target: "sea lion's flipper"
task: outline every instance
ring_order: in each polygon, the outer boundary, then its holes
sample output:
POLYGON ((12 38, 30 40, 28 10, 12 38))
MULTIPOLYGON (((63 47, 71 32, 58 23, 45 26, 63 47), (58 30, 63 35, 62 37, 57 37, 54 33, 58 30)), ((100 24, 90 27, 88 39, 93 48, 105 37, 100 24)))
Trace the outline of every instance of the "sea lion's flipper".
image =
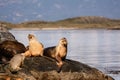
POLYGON ((58 55, 56 57, 58 67, 59 67, 60 69, 63 64, 61 57, 58 55))

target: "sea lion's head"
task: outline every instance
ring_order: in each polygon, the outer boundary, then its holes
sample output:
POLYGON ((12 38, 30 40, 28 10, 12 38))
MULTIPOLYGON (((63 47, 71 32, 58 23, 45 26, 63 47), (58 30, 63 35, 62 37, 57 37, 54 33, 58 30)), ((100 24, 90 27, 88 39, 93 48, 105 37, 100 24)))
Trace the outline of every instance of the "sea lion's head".
POLYGON ((28 39, 30 40, 35 39, 35 36, 32 34, 28 34, 28 39))
POLYGON ((67 46, 68 43, 66 38, 64 37, 60 39, 59 43, 62 45, 67 46))

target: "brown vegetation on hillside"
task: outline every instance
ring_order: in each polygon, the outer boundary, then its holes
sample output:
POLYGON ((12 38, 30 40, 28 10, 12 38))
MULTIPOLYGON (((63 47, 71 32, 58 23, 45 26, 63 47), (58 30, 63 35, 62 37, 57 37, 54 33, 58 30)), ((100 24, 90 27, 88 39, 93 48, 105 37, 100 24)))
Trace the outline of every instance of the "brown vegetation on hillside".
POLYGON ((14 24, 6 22, 0 22, 1 23, 6 25, 10 28, 37 28, 42 29, 47 28, 45 29, 56 28, 63 28, 67 29, 65 28, 71 29, 69 28, 76 29, 120 29, 120 20, 105 18, 106 17, 91 16, 86 16, 84 17, 80 17, 70 18, 62 20, 52 22, 42 21, 33 21, 25 22, 17 24, 14 24))

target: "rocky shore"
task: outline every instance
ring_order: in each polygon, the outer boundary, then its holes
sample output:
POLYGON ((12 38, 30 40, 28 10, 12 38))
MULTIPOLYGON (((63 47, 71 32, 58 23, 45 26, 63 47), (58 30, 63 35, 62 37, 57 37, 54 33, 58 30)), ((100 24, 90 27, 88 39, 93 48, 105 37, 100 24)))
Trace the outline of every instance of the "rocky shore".
MULTIPOLYGON (((80 62, 67 59, 64 62, 63 66, 60 68, 58 68, 57 64, 56 66, 56 61, 53 59, 43 56, 44 57, 26 57, 24 61, 24 63, 21 67, 22 69, 15 73, 13 73, 9 72, 9 69, 5 66, 8 66, 4 64, 0 64, 0 80, 115 80, 112 77, 107 75, 95 68, 89 66, 80 62)), ((5 30, 1 29, 0 32, 0 41, 1 43, 6 40, 8 40, 17 41, 13 35, 7 30, 5 30), (4 35, 5 33, 7 35, 4 35), (4 31, 4 34, 3 33, 4 31)))

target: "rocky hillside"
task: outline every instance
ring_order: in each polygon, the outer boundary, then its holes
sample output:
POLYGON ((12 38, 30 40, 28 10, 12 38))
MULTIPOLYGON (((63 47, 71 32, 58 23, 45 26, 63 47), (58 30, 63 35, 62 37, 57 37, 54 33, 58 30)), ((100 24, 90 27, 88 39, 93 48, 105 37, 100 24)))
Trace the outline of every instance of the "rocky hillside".
POLYGON ((2 21, 2 24, 6 24, 5 25, 9 26, 9 28, 35 28, 44 29, 59 28, 72 28, 73 30, 73 28, 77 29, 75 28, 80 29, 97 28, 97 29, 101 28, 99 29, 107 29, 105 28, 110 29, 116 28, 114 29, 118 28, 116 29, 120 28, 120 20, 111 19, 103 17, 93 16, 86 16, 84 17, 80 17, 70 18, 66 19, 53 22, 41 21, 33 21, 25 22, 17 24, 13 24, 4 22, 4 23, 2 21))

